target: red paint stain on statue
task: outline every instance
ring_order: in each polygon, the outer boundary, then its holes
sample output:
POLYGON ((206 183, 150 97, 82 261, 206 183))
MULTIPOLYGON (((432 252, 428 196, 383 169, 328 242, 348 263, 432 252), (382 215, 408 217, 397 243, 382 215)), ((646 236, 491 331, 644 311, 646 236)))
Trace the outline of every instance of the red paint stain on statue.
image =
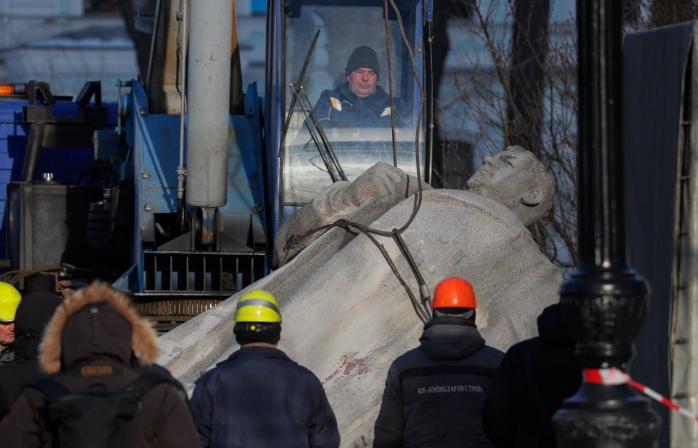
POLYGON ((338 367, 328 376, 323 380, 323 384, 333 380, 340 376, 360 376, 369 372, 370 368, 368 364, 368 357, 357 357, 358 352, 348 352, 340 356, 338 367))

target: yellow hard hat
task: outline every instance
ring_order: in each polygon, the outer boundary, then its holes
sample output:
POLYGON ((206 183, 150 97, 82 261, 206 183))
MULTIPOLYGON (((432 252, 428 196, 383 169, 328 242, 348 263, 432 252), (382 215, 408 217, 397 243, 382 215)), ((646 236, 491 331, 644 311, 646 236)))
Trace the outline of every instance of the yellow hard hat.
POLYGON ((15 320, 16 311, 21 301, 21 295, 15 287, 8 283, 0 282, 0 322, 9 323, 15 320))
POLYGON ((236 323, 254 322, 275 323, 281 323, 282 320, 277 299, 272 294, 260 289, 254 289, 242 295, 239 301, 236 309, 235 318, 236 323))

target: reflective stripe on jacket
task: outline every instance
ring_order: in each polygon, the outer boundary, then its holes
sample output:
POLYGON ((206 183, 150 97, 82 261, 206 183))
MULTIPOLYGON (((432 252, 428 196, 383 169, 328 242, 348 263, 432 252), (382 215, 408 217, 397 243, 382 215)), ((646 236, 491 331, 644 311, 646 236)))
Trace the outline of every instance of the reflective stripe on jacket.
MULTIPOLYGON (((390 98, 380 86, 376 86, 376 92, 365 98, 359 98, 350 90, 346 83, 340 85, 334 90, 327 90, 323 91, 313 110, 313 116, 324 128, 339 127, 389 127, 392 111, 390 105, 390 98)), ((394 125, 399 126, 396 115, 394 125)))

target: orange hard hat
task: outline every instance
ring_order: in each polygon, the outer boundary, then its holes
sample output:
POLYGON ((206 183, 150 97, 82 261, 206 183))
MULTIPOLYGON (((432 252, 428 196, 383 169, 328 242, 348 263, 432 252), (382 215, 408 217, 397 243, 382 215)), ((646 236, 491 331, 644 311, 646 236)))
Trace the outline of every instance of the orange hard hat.
POLYGON ((474 309, 478 306, 473 286, 466 280, 456 277, 451 277, 441 281, 435 288, 432 304, 432 309, 453 308, 461 308, 474 309))

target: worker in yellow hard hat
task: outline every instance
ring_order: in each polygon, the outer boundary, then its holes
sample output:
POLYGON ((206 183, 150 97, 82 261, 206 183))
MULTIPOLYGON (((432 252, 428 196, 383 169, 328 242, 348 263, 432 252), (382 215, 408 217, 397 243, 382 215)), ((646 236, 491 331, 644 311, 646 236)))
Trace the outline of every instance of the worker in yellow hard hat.
POLYGON ((282 317, 281 316, 278 303, 275 297, 271 294, 258 288, 243 295, 238 303, 234 319, 235 323, 234 331, 237 341, 242 347, 250 344, 275 346, 278 342, 280 338, 282 317))
POLYGON ((234 334, 241 348, 198 380, 192 398, 191 407, 203 447, 258 446, 299 446, 335 448, 339 446, 339 435, 336 420, 320 381, 313 373, 293 361, 277 347, 280 338, 282 318, 278 300, 270 293, 260 289, 253 289, 240 296, 235 313, 234 334))
POLYGON ((8 283, 0 282, 0 365, 11 363, 14 359, 14 353, 12 349, 12 345, 15 340, 15 327, 14 322, 17 309, 21 301, 21 296, 19 292, 15 287, 8 283))

